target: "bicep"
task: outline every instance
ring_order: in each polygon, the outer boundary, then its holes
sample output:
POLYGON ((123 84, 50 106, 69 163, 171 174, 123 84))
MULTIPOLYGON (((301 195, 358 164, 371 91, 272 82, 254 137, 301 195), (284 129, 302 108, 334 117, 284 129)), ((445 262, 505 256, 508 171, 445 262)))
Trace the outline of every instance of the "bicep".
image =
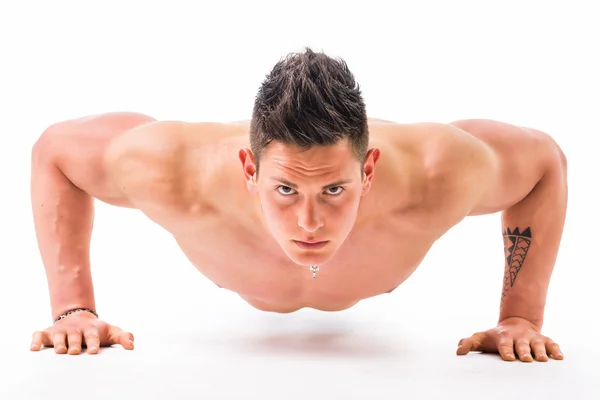
POLYGON ((490 155, 493 159, 493 167, 489 172, 488 181, 480 199, 471 211, 469 215, 487 214, 501 211, 519 202, 528 195, 556 159, 558 147, 551 137, 540 131, 491 120, 467 120, 451 123, 455 126, 466 132, 483 144, 490 150, 490 155))
POLYGON ((151 117, 137 113, 118 112, 120 113, 107 113, 58 122, 47 128, 34 145, 32 156, 36 162, 44 161, 53 163, 72 184, 93 197, 110 204, 118 206, 131 207, 107 174, 103 159, 111 143, 130 130, 155 120, 151 117))

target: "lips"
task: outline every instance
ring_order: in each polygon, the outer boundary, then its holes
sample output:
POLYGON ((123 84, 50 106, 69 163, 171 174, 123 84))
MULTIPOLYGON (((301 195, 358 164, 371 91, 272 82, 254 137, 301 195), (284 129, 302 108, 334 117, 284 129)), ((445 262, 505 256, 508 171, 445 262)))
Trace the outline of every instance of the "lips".
POLYGON ((294 240, 295 244, 302 249, 309 250, 317 250, 322 248, 329 242, 327 241, 312 241, 308 242, 302 241, 298 241, 294 240))

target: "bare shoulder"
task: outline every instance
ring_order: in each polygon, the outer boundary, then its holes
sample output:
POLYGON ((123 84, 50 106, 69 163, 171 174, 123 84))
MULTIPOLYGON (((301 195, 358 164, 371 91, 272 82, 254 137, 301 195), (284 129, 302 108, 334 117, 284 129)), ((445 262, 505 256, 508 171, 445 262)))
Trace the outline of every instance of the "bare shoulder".
POLYGON ((203 182, 208 178, 210 161, 209 156, 211 149, 216 146, 223 131, 228 131, 224 124, 210 122, 204 123, 190 123, 179 121, 156 121, 128 131, 113 142, 106 156, 106 162, 114 180, 131 202, 151 219, 169 230, 178 229, 190 219, 201 217, 208 207, 203 190, 206 186, 203 182))
POLYGON ((401 165, 408 159, 416 160, 410 165, 420 171, 412 171, 418 174, 421 179, 427 180, 431 190, 433 186, 439 189, 445 184, 451 184, 450 178, 456 176, 468 169, 474 169, 493 165, 493 153, 487 144, 455 126, 449 124, 430 122, 409 124, 376 124, 371 127, 372 135, 372 143, 378 146, 383 145, 401 165))
POLYGON ((426 197, 430 203, 432 210, 445 210, 451 221, 457 222, 465 216, 495 213, 506 209, 522 200, 535 186, 553 163, 560 162, 561 151, 550 135, 538 130, 493 120, 482 119, 456 121, 448 124, 436 123, 419 124, 414 128, 423 135, 423 160, 428 182, 428 193, 426 197))
POLYGON ((489 119, 469 119, 452 122, 451 124, 482 143, 490 149, 491 156, 494 160, 494 171, 488 178, 489 183, 488 189, 472 211, 473 215, 502 211, 518 203, 529 194, 546 173, 553 170, 566 168, 566 158, 561 148, 551 135, 538 129, 489 119))
POLYGON ((386 144, 395 160, 393 168, 403 172, 393 179, 404 179, 409 173, 414 179, 408 191, 416 191, 417 196, 413 199, 419 203, 408 209, 412 214, 424 216, 427 229, 443 231, 457 223, 469 214, 478 200, 485 192, 486 185, 489 185, 490 176, 494 174, 496 160, 493 152, 486 143, 458 128, 449 124, 430 122, 422 123, 390 125, 377 127, 375 136, 386 144))
POLYGON ((552 158, 557 155, 561 155, 561 150, 558 144, 551 135, 538 129, 533 128, 490 119, 464 119, 451 122, 450 125, 459 129, 476 138, 482 142, 493 148, 495 152, 500 152, 511 153, 520 158, 523 153, 536 153, 538 156, 552 158))

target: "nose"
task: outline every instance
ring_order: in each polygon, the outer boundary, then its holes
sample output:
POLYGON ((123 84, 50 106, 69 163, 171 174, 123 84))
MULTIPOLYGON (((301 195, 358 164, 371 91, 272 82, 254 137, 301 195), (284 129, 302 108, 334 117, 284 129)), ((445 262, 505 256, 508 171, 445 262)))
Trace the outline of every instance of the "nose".
POLYGON ((303 205, 300 207, 298 215, 298 226, 311 233, 317 231, 323 224, 322 218, 320 217, 316 206, 313 202, 309 201, 305 201, 303 205))

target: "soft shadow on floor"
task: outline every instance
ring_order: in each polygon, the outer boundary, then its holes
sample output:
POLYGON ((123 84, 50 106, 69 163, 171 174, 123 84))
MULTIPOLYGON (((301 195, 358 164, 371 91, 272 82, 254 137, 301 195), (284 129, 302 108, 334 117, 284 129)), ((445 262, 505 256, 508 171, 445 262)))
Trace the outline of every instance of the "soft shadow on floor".
POLYGON ((210 347, 213 351, 221 348, 226 351, 232 351, 239 355, 258 356, 278 356, 337 357, 367 358, 371 360, 401 356, 402 350, 402 340, 395 336, 393 343, 388 339, 369 334, 340 330, 332 330, 324 332, 304 330, 300 332, 294 331, 282 332, 240 333, 230 336, 226 335, 218 338, 202 335, 186 335, 178 340, 180 345, 185 346, 187 341, 191 342, 189 347, 210 347))

